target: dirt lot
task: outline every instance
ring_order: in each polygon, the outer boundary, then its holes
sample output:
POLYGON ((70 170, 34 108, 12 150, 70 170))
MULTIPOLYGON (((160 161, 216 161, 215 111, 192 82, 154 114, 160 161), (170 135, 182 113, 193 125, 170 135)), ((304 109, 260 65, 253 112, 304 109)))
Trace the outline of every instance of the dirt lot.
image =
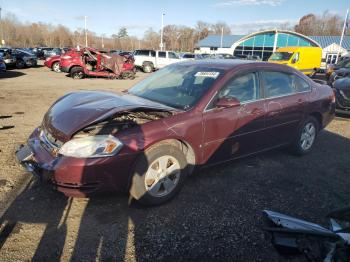
POLYGON ((30 260, 45 261, 89 261, 93 260, 116 261, 182 261, 186 260, 217 261, 278 261, 283 260, 265 239, 261 229, 264 224, 261 215, 262 209, 270 209, 283 212, 326 225, 325 214, 332 209, 349 205, 350 201, 349 187, 350 119, 338 117, 327 129, 320 134, 314 149, 310 154, 301 158, 289 155, 285 150, 278 150, 246 159, 204 170, 190 177, 180 194, 171 202, 159 207, 145 208, 129 202, 128 196, 122 195, 99 197, 91 199, 71 199, 53 191, 47 186, 33 179, 16 164, 14 154, 16 147, 25 141, 32 130, 39 125, 43 115, 52 102, 65 93, 81 89, 93 89, 119 91, 129 87, 146 76, 139 72, 137 79, 124 81, 97 79, 73 80, 64 75, 51 72, 45 68, 30 69, 9 71, 5 78, 0 76, 0 115, 13 115, 8 119, 0 119, 0 125, 15 125, 14 129, 0 130, 0 208, 3 215, 0 222, 7 225, 0 235, 0 261, 25 261, 30 260))

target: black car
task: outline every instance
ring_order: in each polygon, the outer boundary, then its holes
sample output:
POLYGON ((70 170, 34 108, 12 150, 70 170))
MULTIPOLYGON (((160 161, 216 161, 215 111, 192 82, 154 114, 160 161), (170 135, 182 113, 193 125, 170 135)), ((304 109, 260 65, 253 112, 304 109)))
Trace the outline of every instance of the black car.
POLYGON ((336 112, 350 115, 350 77, 346 77, 337 80, 334 82, 333 87, 335 91, 336 95, 336 112))
POLYGON ((16 57, 16 67, 19 69, 26 67, 36 66, 37 64, 37 56, 34 54, 30 52, 20 49, 12 49, 10 53, 16 57))
POLYGON ((331 64, 327 66, 326 74, 326 78, 330 84, 335 81, 334 80, 333 78, 337 75, 335 74, 334 73, 334 72, 343 68, 349 68, 350 70, 350 57, 346 56, 342 57, 341 57, 337 63, 338 64, 331 64))
POLYGON ((52 50, 53 50, 53 48, 47 47, 35 47, 34 49, 33 47, 33 52, 37 57, 39 59, 45 59, 46 53, 52 50))
POLYGON ((51 50, 44 50, 44 58, 47 58, 52 56, 59 55, 63 54, 65 51, 63 49, 59 48, 54 48, 51 50))
POLYGON ((334 67, 334 71, 331 74, 328 80, 329 84, 332 85, 334 81, 340 78, 349 77, 350 75, 350 58, 348 59, 344 59, 335 66, 337 67, 334 67))

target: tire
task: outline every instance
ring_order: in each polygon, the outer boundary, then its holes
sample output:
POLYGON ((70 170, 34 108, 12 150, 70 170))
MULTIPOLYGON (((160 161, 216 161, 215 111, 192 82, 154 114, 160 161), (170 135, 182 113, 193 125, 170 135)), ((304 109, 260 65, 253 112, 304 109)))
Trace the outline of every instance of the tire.
POLYGON ((312 150, 314 144, 320 127, 318 121, 314 117, 310 116, 303 122, 303 123, 299 128, 297 137, 291 146, 292 152, 296 155, 304 155, 308 153, 312 150))
POLYGON ((70 76, 74 79, 83 79, 85 75, 83 69, 84 68, 78 67, 73 67, 70 71, 70 76))
POLYGON ((143 72, 147 73, 151 73, 153 71, 154 67, 152 63, 148 62, 146 63, 144 63, 142 69, 143 67, 143 72))
POLYGON ((16 61, 16 68, 19 69, 23 69, 25 66, 25 62, 22 60, 20 59, 16 61))
POLYGON ((186 178, 188 171, 186 159, 182 151, 178 148, 170 144, 160 144, 145 151, 144 155, 140 156, 136 162, 131 179, 130 195, 139 202, 145 205, 158 205, 166 202, 173 198, 180 190, 186 178), (170 176, 165 170, 169 169, 170 176), (163 169, 163 173, 159 171, 163 169))
POLYGON ((52 70, 57 73, 61 72, 59 62, 54 62, 52 65, 52 70))

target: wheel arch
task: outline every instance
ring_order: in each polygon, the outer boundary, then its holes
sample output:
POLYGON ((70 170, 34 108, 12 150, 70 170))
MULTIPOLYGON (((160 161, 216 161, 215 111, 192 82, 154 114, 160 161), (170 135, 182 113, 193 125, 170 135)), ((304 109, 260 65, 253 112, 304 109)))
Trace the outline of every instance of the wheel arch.
POLYGON ((154 63, 151 61, 143 61, 142 66, 143 66, 147 64, 151 64, 154 68, 154 63))
POLYGON ((60 63, 60 61, 59 60, 51 62, 51 68, 52 70, 55 63, 60 63))
MULTIPOLYGON (((183 152, 186 159, 188 171, 190 175, 191 174, 196 164, 196 160, 197 160, 195 152, 192 146, 188 142, 183 140, 184 139, 172 138, 156 141, 147 146, 144 150, 145 151, 150 150, 150 149, 161 145, 168 144, 172 145, 178 148, 183 152)), ((137 162, 137 158, 132 165, 132 167, 130 170, 126 189, 129 190, 131 186, 133 170, 137 162)))
POLYGON ((309 115, 313 117, 317 120, 317 121, 319 125, 319 129, 320 131, 323 127, 323 118, 321 113, 317 112, 313 112, 309 115))
POLYGON ((170 138, 169 139, 161 140, 154 143, 148 146, 145 150, 149 150, 150 148, 164 144, 170 144, 174 146, 179 148, 184 154, 186 158, 186 160, 191 169, 190 170, 191 172, 196 164, 196 155, 194 150, 192 146, 188 142, 183 140, 184 139, 170 138))
POLYGON ((70 66, 68 70, 69 74, 73 68, 81 68, 84 72, 84 68, 82 66, 78 65, 70 65, 70 66))

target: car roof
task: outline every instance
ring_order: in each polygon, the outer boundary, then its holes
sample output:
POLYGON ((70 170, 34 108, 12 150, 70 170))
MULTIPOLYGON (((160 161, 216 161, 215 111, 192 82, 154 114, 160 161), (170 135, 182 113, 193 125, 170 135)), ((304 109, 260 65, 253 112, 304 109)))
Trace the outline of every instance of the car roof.
POLYGON ((243 68, 247 69, 262 68, 270 69, 279 71, 290 72, 295 72, 296 70, 288 66, 274 63, 259 61, 248 60, 236 59, 203 59, 199 60, 193 60, 176 63, 174 65, 194 66, 198 66, 204 68, 212 69, 215 68, 220 69, 225 71, 229 71, 234 69, 243 68))

